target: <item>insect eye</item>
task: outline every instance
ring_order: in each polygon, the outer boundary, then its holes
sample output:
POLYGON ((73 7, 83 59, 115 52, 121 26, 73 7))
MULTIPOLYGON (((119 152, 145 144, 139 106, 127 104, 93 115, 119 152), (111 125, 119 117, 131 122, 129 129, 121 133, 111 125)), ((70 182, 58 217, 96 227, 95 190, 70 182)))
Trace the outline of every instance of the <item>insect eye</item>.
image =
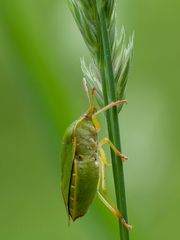
POLYGON ((82 155, 78 155, 78 159, 81 160, 82 160, 82 155))

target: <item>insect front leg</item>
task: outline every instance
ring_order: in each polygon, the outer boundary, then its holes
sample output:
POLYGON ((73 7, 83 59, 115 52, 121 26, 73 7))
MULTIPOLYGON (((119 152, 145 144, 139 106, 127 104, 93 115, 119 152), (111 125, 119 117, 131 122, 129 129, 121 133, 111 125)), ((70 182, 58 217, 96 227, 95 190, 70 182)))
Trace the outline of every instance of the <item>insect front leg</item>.
MULTIPOLYGON (((100 125, 96 117, 101 113, 106 111, 111 108, 115 106, 117 106, 127 103, 127 100, 122 100, 120 101, 112 102, 106 106, 96 112, 92 115, 92 120, 98 132, 100 129, 100 125)), ((92 91, 92 107, 93 109, 94 99, 93 101, 94 97, 94 91, 92 91)))
POLYGON ((127 100, 119 100, 121 101, 112 102, 106 106, 99 110, 95 113, 92 115, 96 116, 101 113, 106 111, 111 108, 115 106, 117 106, 127 103, 127 100))
POLYGON ((101 140, 99 144, 100 146, 104 146, 102 145, 108 144, 115 153, 116 155, 121 156, 119 157, 123 160, 122 161, 128 160, 128 157, 121 153, 113 144, 108 138, 105 138, 101 140))

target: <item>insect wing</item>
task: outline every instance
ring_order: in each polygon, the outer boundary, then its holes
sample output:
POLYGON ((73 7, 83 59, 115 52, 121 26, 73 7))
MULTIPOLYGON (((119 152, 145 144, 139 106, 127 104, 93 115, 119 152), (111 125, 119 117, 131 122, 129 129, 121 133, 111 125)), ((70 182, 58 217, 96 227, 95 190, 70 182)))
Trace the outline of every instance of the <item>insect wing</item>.
POLYGON ((68 202, 69 188, 71 177, 73 163, 76 147, 74 141, 74 130, 76 126, 77 122, 73 122, 67 129, 64 135, 62 146, 61 155, 61 187, 62 193, 67 210, 68 210, 68 202))

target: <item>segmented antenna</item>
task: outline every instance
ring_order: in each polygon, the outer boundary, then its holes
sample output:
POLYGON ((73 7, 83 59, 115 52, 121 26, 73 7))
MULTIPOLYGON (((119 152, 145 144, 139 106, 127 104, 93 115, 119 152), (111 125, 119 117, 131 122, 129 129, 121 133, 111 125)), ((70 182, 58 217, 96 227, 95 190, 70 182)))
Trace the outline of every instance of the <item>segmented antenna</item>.
POLYGON ((91 101, 90 100, 89 91, 87 85, 86 79, 84 77, 83 80, 83 86, 89 102, 89 105, 91 101))

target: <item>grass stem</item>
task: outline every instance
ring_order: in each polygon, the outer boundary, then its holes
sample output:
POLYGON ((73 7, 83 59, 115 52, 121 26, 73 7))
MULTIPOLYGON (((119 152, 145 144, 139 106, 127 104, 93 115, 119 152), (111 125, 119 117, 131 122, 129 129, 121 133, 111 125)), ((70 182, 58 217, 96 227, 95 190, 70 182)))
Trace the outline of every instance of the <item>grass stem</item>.
MULTIPOLYGON (((100 22, 100 26, 102 41, 102 46, 104 58, 104 69, 101 69, 102 84, 103 88, 103 92, 105 103, 105 105, 113 101, 116 101, 114 79, 112 61, 111 56, 111 52, 108 33, 106 23, 106 18, 102 4, 98 0, 97 5, 99 18, 100 22), (107 86, 110 91, 110 95, 108 99, 107 86), (107 78, 107 83, 106 81, 107 78)), ((118 156, 117 156, 111 151, 112 160, 113 168, 113 172, 115 188, 117 202, 117 206, 119 210, 122 214, 126 221, 128 221, 127 216, 126 197, 125 192, 124 173, 123 168, 122 161, 120 161, 118 156)), ((113 109, 107 112, 106 116, 108 127, 109 137, 114 143, 117 148, 121 150, 120 133, 118 117, 117 107, 113 107, 113 109)), ((129 233, 127 229, 122 225, 119 220, 120 236, 120 240, 129 240, 129 233)))

